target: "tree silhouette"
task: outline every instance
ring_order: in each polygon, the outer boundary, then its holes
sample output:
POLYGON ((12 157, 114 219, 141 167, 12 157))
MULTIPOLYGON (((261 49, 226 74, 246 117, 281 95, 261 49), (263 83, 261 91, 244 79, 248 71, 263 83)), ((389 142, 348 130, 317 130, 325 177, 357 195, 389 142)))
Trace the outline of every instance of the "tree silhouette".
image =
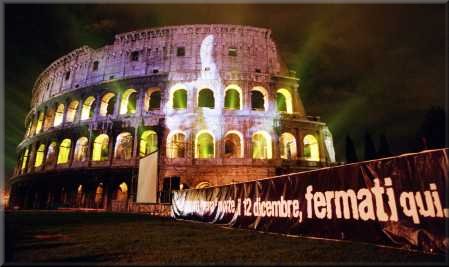
POLYGON ((346 137, 346 147, 345 151, 346 157, 346 162, 348 163, 357 162, 358 160, 354 144, 350 136, 348 134, 346 137))
POLYGON ((447 146, 445 135, 446 127, 446 116, 445 111, 442 107, 432 106, 426 113, 423 121, 418 131, 417 137, 419 145, 419 150, 429 149, 440 148, 447 146))
POLYGON ((364 160, 369 160, 377 158, 375 146, 371 136, 368 131, 367 133, 366 131, 364 138, 364 160))
POLYGON ((391 150, 390 152, 390 147, 386 136, 383 132, 380 136, 379 144, 378 155, 380 157, 388 157, 392 155, 391 150))

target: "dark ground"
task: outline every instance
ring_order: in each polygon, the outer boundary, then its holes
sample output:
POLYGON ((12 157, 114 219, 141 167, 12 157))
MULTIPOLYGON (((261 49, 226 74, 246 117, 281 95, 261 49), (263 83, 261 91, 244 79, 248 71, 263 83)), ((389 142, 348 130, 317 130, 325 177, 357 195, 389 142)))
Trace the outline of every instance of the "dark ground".
POLYGON ((214 225, 181 221, 144 215, 130 214, 63 212, 31 212, 7 212, 5 217, 6 249, 6 264, 52 263, 71 264, 117 263, 122 264, 247 264, 307 264, 316 263, 341 264, 345 263, 372 264, 383 262, 402 264, 419 263, 423 265, 438 264, 443 265, 445 261, 444 256, 427 255, 422 253, 379 247, 368 244, 307 239, 271 234, 265 234, 250 230, 228 229, 214 225))

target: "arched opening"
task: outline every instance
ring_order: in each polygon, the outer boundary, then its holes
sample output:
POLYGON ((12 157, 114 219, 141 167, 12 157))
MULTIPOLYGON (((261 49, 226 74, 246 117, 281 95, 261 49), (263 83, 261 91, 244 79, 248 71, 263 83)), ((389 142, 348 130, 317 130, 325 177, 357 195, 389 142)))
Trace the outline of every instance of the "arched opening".
POLYGON ((177 89, 177 90, 173 92, 173 108, 176 109, 185 109, 187 106, 187 90, 183 89, 177 89))
POLYGON ((22 156, 22 162, 21 169, 22 171, 26 169, 28 161, 29 155, 29 148, 26 148, 22 156))
POLYGON ((56 112, 53 125, 55 127, 61 125, 63 123, 64 113, 65 107, 63 103, 59 104, 56 110, 56 112))
POLYGON ((148 111, 161 109, 160 108, 161 100, 161 92, 159 88, 148 88, 145 94, 144 101, 144 110, 148 112, 148 111))
POLYGON ((116 194, 116 200, 119 201, 127 201, 128 195, 128 187, 126 183, 124 182, 123 182, 118 186, 116 194))
POLYGON ((55 108, 54 106, 50 106, 49 108, 48 106, 45 116, 44 124, 43 126, 44 130, 50 129, 49 128, 54 125, 53 124, 55 115, 55 108))
POLYGON ((132 136, 129 132, 123 132, 118 135, 116 141, 114 153, 114 159, 123 160, 128 160, 132 158, 133 143, 132 136))
POLYGON ((38 148, 36 155, 35 162, 34 166, 37 167, 41 166, 43 162, 45 150, 45 144, 40 144, 40 146, 38 148))
POLYGON ((88 154, 87 156, 88 150, 88 139, 85 137, 80 137, 77 141, 76 143, 75 150, 74 160, 79 162, 83 162, 87 160, 88 154))
POLYGON ((111 92, 108 92, 101 98, 100 111, 99 110, 100 116, 104 116, 111 115, 114 113, 115 101, 115 94, 111 92))
POLYGON ((68 107, 66 117, 66 121, 68 122, 72 122, 76 119, 75 118, 79 103, 79 101, 75 100, 68 105, 68 107))
POLYGON ((214 94, 212 90, 207 88, 205 88, 198 91, 198 107, 204 107, 213 109, 215 105, 215 103, 214 94))
POLYGON ((30 120, 27 127, 26 133, 26 137, 29 137, 31 132, 32 122, 32 120, 30 120))
POLYGON ((120 108, 120 113, 121 115, 126 114, 132 114, 136 112, 137 92, 135 89, 130 88, 125 91, 122 96, 120 108))
POLYGON ((36 134, 39 134, 41 132, 43 124, 44 118, 44 114, 41 110, 41 112, 39 112, 36 128, 36 134))
POLYGON ((71 140, 69 139, 64 139, 61 143, 59 149, 57 164, 64 164, 68 162, 69 160, 71 145, 71 140))
POLYGON ((214 158, 215 156, 215 142, 213 134, 208 131, 204 130, 199 132, 196 136, 195 141, 195 158, 214 158))
POLYGON ((195 189, 199 189, 206 188, 211 186, 209 182, 205 181, 198 183, 195 187, 195 189))
POLYGON ((308 134, 310 135, 306 135, 303 140, 304 146, 304 159, 310 161, 319 161, 319 151, 318 142, 316 138, 312 135, 308 134))
POLYGON ((95 102, 95 98, 93 96, 89 96, 84 100, 81 113, 81 120, 85 120, 90 119, 92 118, 94 113, 93 104, 95 102))
POLYGON ((84 205, 84 189, 82 184, 78 185, 76 193, 76 204, 74 204, 78 207, 83 207, 84 205))
POLYGON ((57 152, 56 154, 57 147, 57 143, 58 142, 54 141, 53 142, 52 141, 48 147, 47 153, 46 160, 45 159, 46 166, 51 166, 55 164, 57 159, 57 152))
POLYGON ((282 133, 280 137, 280 157, 283 159, 295 159, 297 156, 297 149, 296 140, 294 136, 290 133, 282 133))
POLYGON ((230 110, 237 110, 241 109, 242 105, 242 92, 240 88, 240 87, 233 85, 232 86, 228 86, 225 90, 225 99, 224 108, 230 110))
POLYGON ((139 152, 139 156, 143 156, 148 155, 158 149, 157 139, 157 135, 155 131, 149 130, 143 132, 140 139, 139 152))
POLYGON ((251 106, 252 110, 259 111, 267 111, 268 109, 268 93, 265 88, 260 86, 257 86, 251 89, 251 106))
POLYGON ((242 158, 243 156, 243 137, 241 133, 237 131, 230 131, 225 135, 224 142, 224 147, 225 145, 224 154, 225 158, 242 158))
POLYGON ((95 208, 102 208, 103 204, 103 191, 104 193, 103 183, 99 183, 99 184, 96 189, 95 193, 95 197, 94 201, 95 205, 95 208))
POLYGON ((185 156, 185 150, 186 146, 185 141, 185 134, 179 131, 175 131, 170 133, 167 138, 167 157, 170 158, 184 158, 185 156))
POLYGON ((109 139, 108 135, 104 134, 102 134, 96 137, 93 145, 92 158, 93 161, 104 161, 109 159, 109 139))
POLYGON ((282 89, 284 88, 277 90, 276 99, 277 111, 280 112, 293 113, 292 98, 291 93, 286 89, 282 89))
POLYGON ((259 131, 255 133, 254 133, 252 137, 252 158, 255 159, 271 159, 272 157, 272 150, 271 137, 267 132, 263 131, 259 131))

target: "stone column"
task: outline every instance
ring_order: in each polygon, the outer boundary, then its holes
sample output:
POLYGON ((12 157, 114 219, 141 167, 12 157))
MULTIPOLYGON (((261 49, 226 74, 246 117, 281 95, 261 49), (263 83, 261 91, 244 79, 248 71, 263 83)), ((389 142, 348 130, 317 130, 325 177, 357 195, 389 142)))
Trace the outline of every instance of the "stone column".
POLYGON ((96 94, 95 96, 95 100, 94 102, 95 104, 93 117, 91 119, 95 121, 99 116, 99 112, 101 101, 101 96, 100 94, 96 94))
POLYGON ((120 110, 121 98, 122 94, 121 92, 117 92, 116 95, 116 100, 114 108, 114 112, 112 117, 115 118, 117 118, 120 114, 119 115, 120 110))

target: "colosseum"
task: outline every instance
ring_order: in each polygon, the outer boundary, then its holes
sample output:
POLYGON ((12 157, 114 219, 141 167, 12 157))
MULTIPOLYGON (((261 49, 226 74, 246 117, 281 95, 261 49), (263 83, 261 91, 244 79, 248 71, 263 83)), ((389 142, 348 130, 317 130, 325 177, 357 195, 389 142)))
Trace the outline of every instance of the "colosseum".
POLYGON ((10 206, 21 208, 90 208, 112 210, 137 204, 137 194, 140 184, 139 171, 142 160, 152 155, 155 159, 150 168, 156 175, 155 189, 157 194, 154 203, 170 202, 170 191, 234 183, 296 171, 308 170, 336 164, 332 136, 327 126, 317 117, 307 116, 299 95, 300 81, 281 61, 270 29, 235 25, 185 25, 145 29, 116 35, 113 44, 96 49, 84 46, 69 53, 53 62, 37 78, 32 91, 31 108, 25 120, 26 134, 17 148, 18 160, 11 183, 10 206))

